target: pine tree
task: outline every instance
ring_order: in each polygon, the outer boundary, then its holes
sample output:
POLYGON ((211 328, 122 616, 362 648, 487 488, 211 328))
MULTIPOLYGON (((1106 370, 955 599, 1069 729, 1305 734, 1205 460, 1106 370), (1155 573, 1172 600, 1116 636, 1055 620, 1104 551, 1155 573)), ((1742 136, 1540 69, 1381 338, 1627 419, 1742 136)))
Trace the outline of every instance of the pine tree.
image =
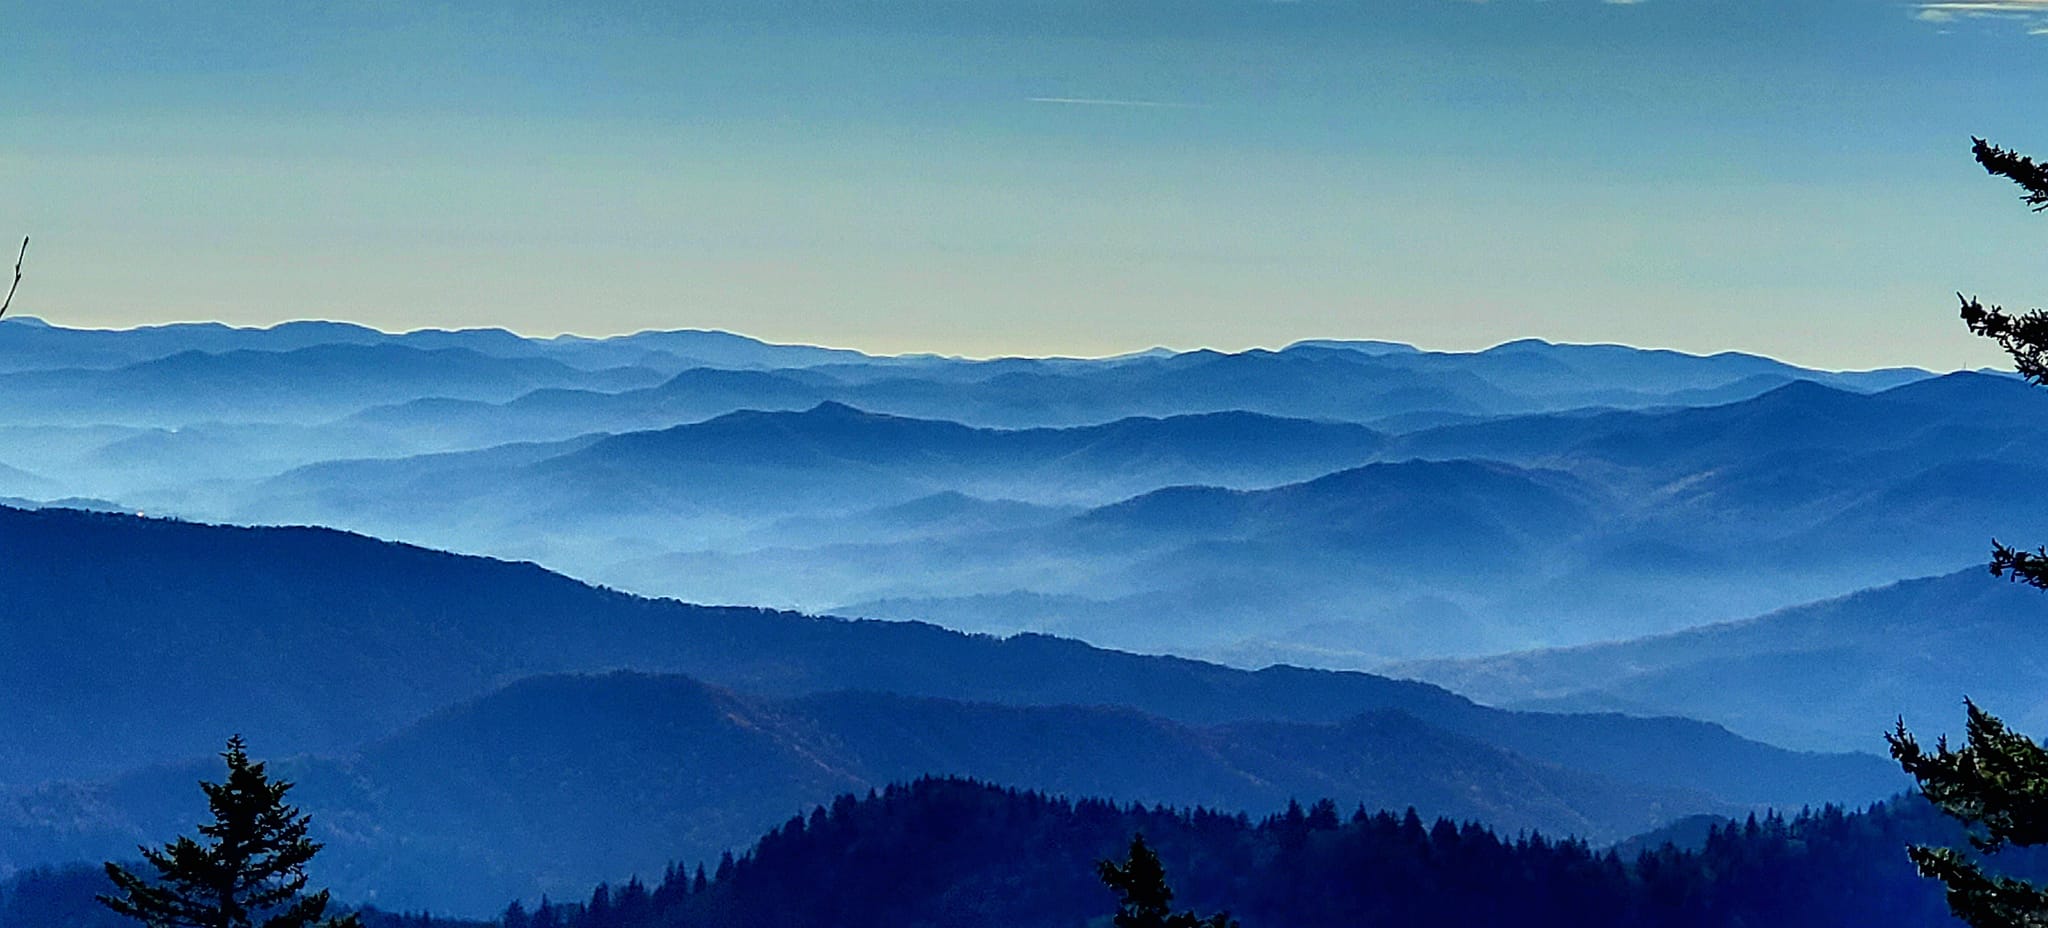
MULTIPOLYGON (((1919 782, 1922 793, 1942 811, 1972 827, 1971 845, 1984 855, 2009 847, 2048 844, 2048 750, 1968 701, 1965 746, 1952 750, 1946 738, 1940 739, 1931 753, 1922 748, 1900 720, 1888 739, 1892 756, 1919 782)), ((1987 873, 1979 861, 1957 849, 1914 846, 1908 852, 1922 874, 1943 881, 1953 913, 1975 928, 2048 925, 2048 892, 2030 883, 1987 873)), ((2031 383, 2048 386, 2048 313, 2036 308, 2016 315, 1959 294, 1962 319, 1973 333, 1995 340, 2012 357, 2017 371, 2031 383)), ((2025 190, 2024 201, 2036 211, 2048 210, 2048 165, 1974 138, 1974 157, 1989 173, 2009 179, 2025 190)), ((2048 590, 2048 549, 2018 550, 1993 540, 1991 573, 2048 590)))
POLYGON ((1202 920, 1191 912, 1171 913, 1172 892, 1166 882, 1163 868, 1155 852, 1149 849, 1140 834, 1133 837, 1127 861, 1121 866, 1107 860, 1098 862, 1098 872, 1103 883, 1119 895, 1121 901, 1118 913, 1112 919, 1115 928, 1238 928, 1226 911, 1202 920))
POLYGON ((328 892, 304 893, 308 878, 303 868, 322 847, 306 837, 310 818, 283 801, 293 784, 269 778, 263 763, 250 761, 242 737, 231 737, 223 754, 229 773, 222 783, 201 782, 214 821, 197 827, 203 841, 183 836, 159 848, 141 847, 141 855, 157 871, 154 879, 145 878, 112 861, 103 866, 119 893, 97 897, 108 907, 151 928, 360 928, 355 916, 327 917, 328 892))
POLYGON ((624 926, 640 926, 653 910, 653 902, 651 894, 644 883, 634 876, 620 889, 613 892, 613 923, 624 926))
POLYGON ((591 899, 584 909, 583 916, 579 922, 582 928, 616 928, 610 888, 607 883, 600 883, 593 892, 591 899))

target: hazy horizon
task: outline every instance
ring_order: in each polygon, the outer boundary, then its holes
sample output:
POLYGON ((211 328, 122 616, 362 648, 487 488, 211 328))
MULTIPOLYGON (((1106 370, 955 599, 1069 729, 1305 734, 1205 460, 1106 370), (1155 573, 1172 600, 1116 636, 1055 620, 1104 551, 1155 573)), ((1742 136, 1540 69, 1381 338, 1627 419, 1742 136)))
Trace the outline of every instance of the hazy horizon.
POLYGON ((916 348, 885 352, 854 345, 768 338, 746 331, 684 327, 595 333, 571 331, 531 332, 500 325, 465 326, 458 328, 424 325, 407 328, 388 328, 365 322, 335 318, 296 318, 267 323, 241 324, 209 319, 190 319, 117 325, 72 325, 25 313, 2 319, 78 331, 123 332, 191 325, 220 325, 243 330, 264 330, 292 324, 327 324, 360 327, 391 335, 425 332, 471 332, 502 331, 530 340, 572 339, 605 340, 655 332, 697 331, 740 336, 773 345, 857 351, 878 358, 929 357, 960 361, 1025 360, 1106 360, 1161 351, 1184 353, 1207 351, 1230 354, 1257 351, 1281 351, 1301 344, 1325 341, 1375 342, 1407 346, 1426 353, 1449 354, 1477 354, 1525 341, 1572 347, 1618 347, 1644 351, 1669 351, 1696 357, 1734 354, 1754 356, 1812 370, 1845 373, 1894 369, 1918 369, 1940 374, 1968 371, 1994 371, 2011 374, 2011 364, 1992 359, 1974 366, 1943 367, 1906 362, 1860 367, 1827 367, 1757 351, 1734 348, 1700 351, 1667 346, 1637 345, 1614 341, 1568 341, 1533 335, 1514 336, 1472 347, 1424 344, 1364 335, 1312 335, 1282 343, 1234 345, 1193 344, 1189 345, 1153 344, 1095 354, 963 354, 916 348))
POLYGON ((336 315, 391 329, 501 324, 529 332, 707 328, 887 353, 1103 356, 1163 343, 1238 348, 1348 333, 1461 350, 1521 337, 1757 353, 1829 369, 1996 364, 1996 348, 1961 333, 1950 308, 1954 290, 2025 306, 2048 231, 1968 159, 1972 134, 2034 152, 2045 145, 2027 104, 2044 90, 2040 4, 1534 0, 1258 3, 891 0, 844 9, 775 2, 498 8, 353 5, 306 11, 230 2, 191 15, 116 4, 93 11, 11 3, 0 131, 0 234, 36 236, 18 311, 95 327, 202 318, 246 325, 336 315))

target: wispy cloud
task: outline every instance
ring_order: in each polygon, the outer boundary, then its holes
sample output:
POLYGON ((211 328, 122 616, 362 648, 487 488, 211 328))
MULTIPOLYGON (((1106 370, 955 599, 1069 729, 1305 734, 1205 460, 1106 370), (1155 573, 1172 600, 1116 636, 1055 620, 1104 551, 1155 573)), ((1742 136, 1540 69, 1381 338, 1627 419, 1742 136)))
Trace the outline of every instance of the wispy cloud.
POLYGON ((1923 2, 1915 5, 1915 18, 1925 22, 1945 24, 1968 18, 2000 18, 2014 20, 2025 26, 2030 34, 2048 34, 2043 27, 2048 25, 2048 0, 1942 0, 1942 2, 1923 2))
POLYGON ((1206 105, 1197 103, 1106 98, 1054 97, 1031 97, 1026 100, 1031 103, 1082 106, 1177 109, 1207 109, 1206 105))

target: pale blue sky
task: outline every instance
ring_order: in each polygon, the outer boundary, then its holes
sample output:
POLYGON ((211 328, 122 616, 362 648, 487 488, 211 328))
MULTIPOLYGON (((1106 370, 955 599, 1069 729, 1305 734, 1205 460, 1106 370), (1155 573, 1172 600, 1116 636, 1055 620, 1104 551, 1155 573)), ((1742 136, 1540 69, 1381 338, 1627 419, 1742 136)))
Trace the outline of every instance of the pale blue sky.
POLYGON ((386 327, 500 325, 535 334, 697 326, 881 351, 1101 354, 1158 345, 1240 348, 1310 337, 1376 337, 1465 349, 1523 336, 1765 353, 1820 366, 1974 366, 1998 359, 1954 322, 1953 289, 2021 305, 2048 292, 2048 223, 1968 161, 1971 133, 2048 154, 2047 3, 1896 3, 1883 0, 1384 0, 954 0, 634 2, 463 4, 352 0, 323 3, 0 3, 0 234, 36 235, 18 310, 78 326, 331 317, 386 327))

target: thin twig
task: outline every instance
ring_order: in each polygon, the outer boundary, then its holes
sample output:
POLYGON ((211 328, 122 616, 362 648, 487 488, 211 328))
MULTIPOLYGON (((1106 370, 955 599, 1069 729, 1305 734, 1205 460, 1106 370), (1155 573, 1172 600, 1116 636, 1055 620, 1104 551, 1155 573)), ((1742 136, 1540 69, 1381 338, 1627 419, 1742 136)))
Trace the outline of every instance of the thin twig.
POLYGON ((29 241, 29 237, 25 236, 18 255, 12 284, 4 300, 0 300, 0 318, 4 318, 7 310, 11 305, 11 301, 22 278, 22 266, 29 241))

